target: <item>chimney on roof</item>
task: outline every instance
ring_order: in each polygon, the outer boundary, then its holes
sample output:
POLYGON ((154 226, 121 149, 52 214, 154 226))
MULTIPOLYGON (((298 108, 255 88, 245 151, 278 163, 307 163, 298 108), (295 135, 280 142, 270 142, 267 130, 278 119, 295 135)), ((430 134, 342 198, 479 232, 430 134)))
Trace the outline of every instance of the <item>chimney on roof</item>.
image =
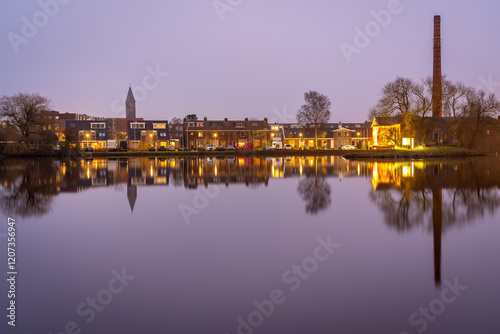
POLYGON ((228 120, 228 118, 224 118, 224 121, 227 122, 228 120))
POLYGON ((205 115, 204 120, 205 121, 207 121, 207 117, 205 115))
POLYGON ((248 118, 245 118, 245 122, 248 122, 248 118))
POLYGON ((342 123, 340 120, 338 124, 339 128, 342 128, 342 123))
POLYGON ((264 122, 266 122, 267 124, 268 120, 267 118, 266 118, 264 118, 264 122))

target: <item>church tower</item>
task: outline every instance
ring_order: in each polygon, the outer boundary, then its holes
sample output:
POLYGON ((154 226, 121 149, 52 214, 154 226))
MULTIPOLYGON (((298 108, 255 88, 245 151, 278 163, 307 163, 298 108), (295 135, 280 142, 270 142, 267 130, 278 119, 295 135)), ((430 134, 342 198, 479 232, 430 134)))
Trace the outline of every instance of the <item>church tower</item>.
POLYGON ((126 117, 127 119, 136 118, 136 102, 130 86, 129 87, 128 93, 125 104, 126 108, 126 117))

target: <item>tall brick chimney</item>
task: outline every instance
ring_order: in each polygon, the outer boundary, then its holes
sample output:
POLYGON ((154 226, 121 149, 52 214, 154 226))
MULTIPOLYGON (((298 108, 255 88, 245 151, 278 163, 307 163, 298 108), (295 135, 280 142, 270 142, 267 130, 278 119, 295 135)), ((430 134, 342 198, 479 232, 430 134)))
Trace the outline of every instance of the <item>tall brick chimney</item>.
POLYGON ((433 117, 442 117, 442 74, 441 51, 441 19, 439 15, 435 15, 434 18, 434 35, 433 68, 433 117))

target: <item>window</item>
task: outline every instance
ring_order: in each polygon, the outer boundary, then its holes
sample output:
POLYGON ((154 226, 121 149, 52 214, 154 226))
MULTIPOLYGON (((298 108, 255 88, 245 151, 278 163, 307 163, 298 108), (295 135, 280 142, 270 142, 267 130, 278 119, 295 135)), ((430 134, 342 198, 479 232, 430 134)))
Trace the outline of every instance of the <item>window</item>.
POLYGON ((153 135, 157 135, 157 131, 153 131, 153 135))
MULTIPOLYGON (((52 126, 50 125, 48 125, 48 130, 52 130, 52 126)), ((488 133, 489 135, 489 130, 488 133)))
POLYGON ((240 132, 240 137, 245 137, 245 132, 243 131, 240 132))
POLYGON ((141 131, 141 135, 144 136, 146 136, 146 131, 141 131))
POLYGON ((245 123, 239 122, 237 123, 236 124, 236 128, 245 128, 245 123))
POLYGON ((203 127, 203 125, 204 127, 203 122, 196 122, 196 127, 203 127))
POLYGON ((105 123, 91 123, 91 129, 104 129, 105 127, 105 123))
POLYGON ((216 127, 220 127, 222 126, 222 122, 212 122, 211 121, 210 126, 216 127))
POLYGON ((144 129, 145 127, 145 123, 130 123, 130 128, 135 129, 144 129))
POLYGON ((153 129, 166 129, 166 123, 153 123, 153 129))
POLYGON ((161 137, 166 137, 166 133, 161 132, 159 135, 161 137))
POLYGON ((195 125, 195 123, 193 122, 188 122, 188 127, 194 127, 195 125))
POLYGON ((203 137, 203 133, 201 132, 199 132, 198 135, 198 137, 203 137))

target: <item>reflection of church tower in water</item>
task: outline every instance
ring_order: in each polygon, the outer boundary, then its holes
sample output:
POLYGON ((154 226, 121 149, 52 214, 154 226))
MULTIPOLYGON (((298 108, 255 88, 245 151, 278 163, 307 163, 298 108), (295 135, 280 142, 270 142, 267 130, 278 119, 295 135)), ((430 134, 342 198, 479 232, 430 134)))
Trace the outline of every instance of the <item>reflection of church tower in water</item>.
POLYGON ((137 180, 137 176, 142 174, 141 173, 141 169, 129 160, 128 164, 127 173, 127 196, 131 210, 132 214, 137 198, 137 184, 132 184, 132 179, 137 180))
POLYGON ((133 211, 137 197, 137 186, 135 185, 131 185, 130 178, 129 181, 127 183, 127 196, 131 210, 132 214, 133 212, 133 211))

